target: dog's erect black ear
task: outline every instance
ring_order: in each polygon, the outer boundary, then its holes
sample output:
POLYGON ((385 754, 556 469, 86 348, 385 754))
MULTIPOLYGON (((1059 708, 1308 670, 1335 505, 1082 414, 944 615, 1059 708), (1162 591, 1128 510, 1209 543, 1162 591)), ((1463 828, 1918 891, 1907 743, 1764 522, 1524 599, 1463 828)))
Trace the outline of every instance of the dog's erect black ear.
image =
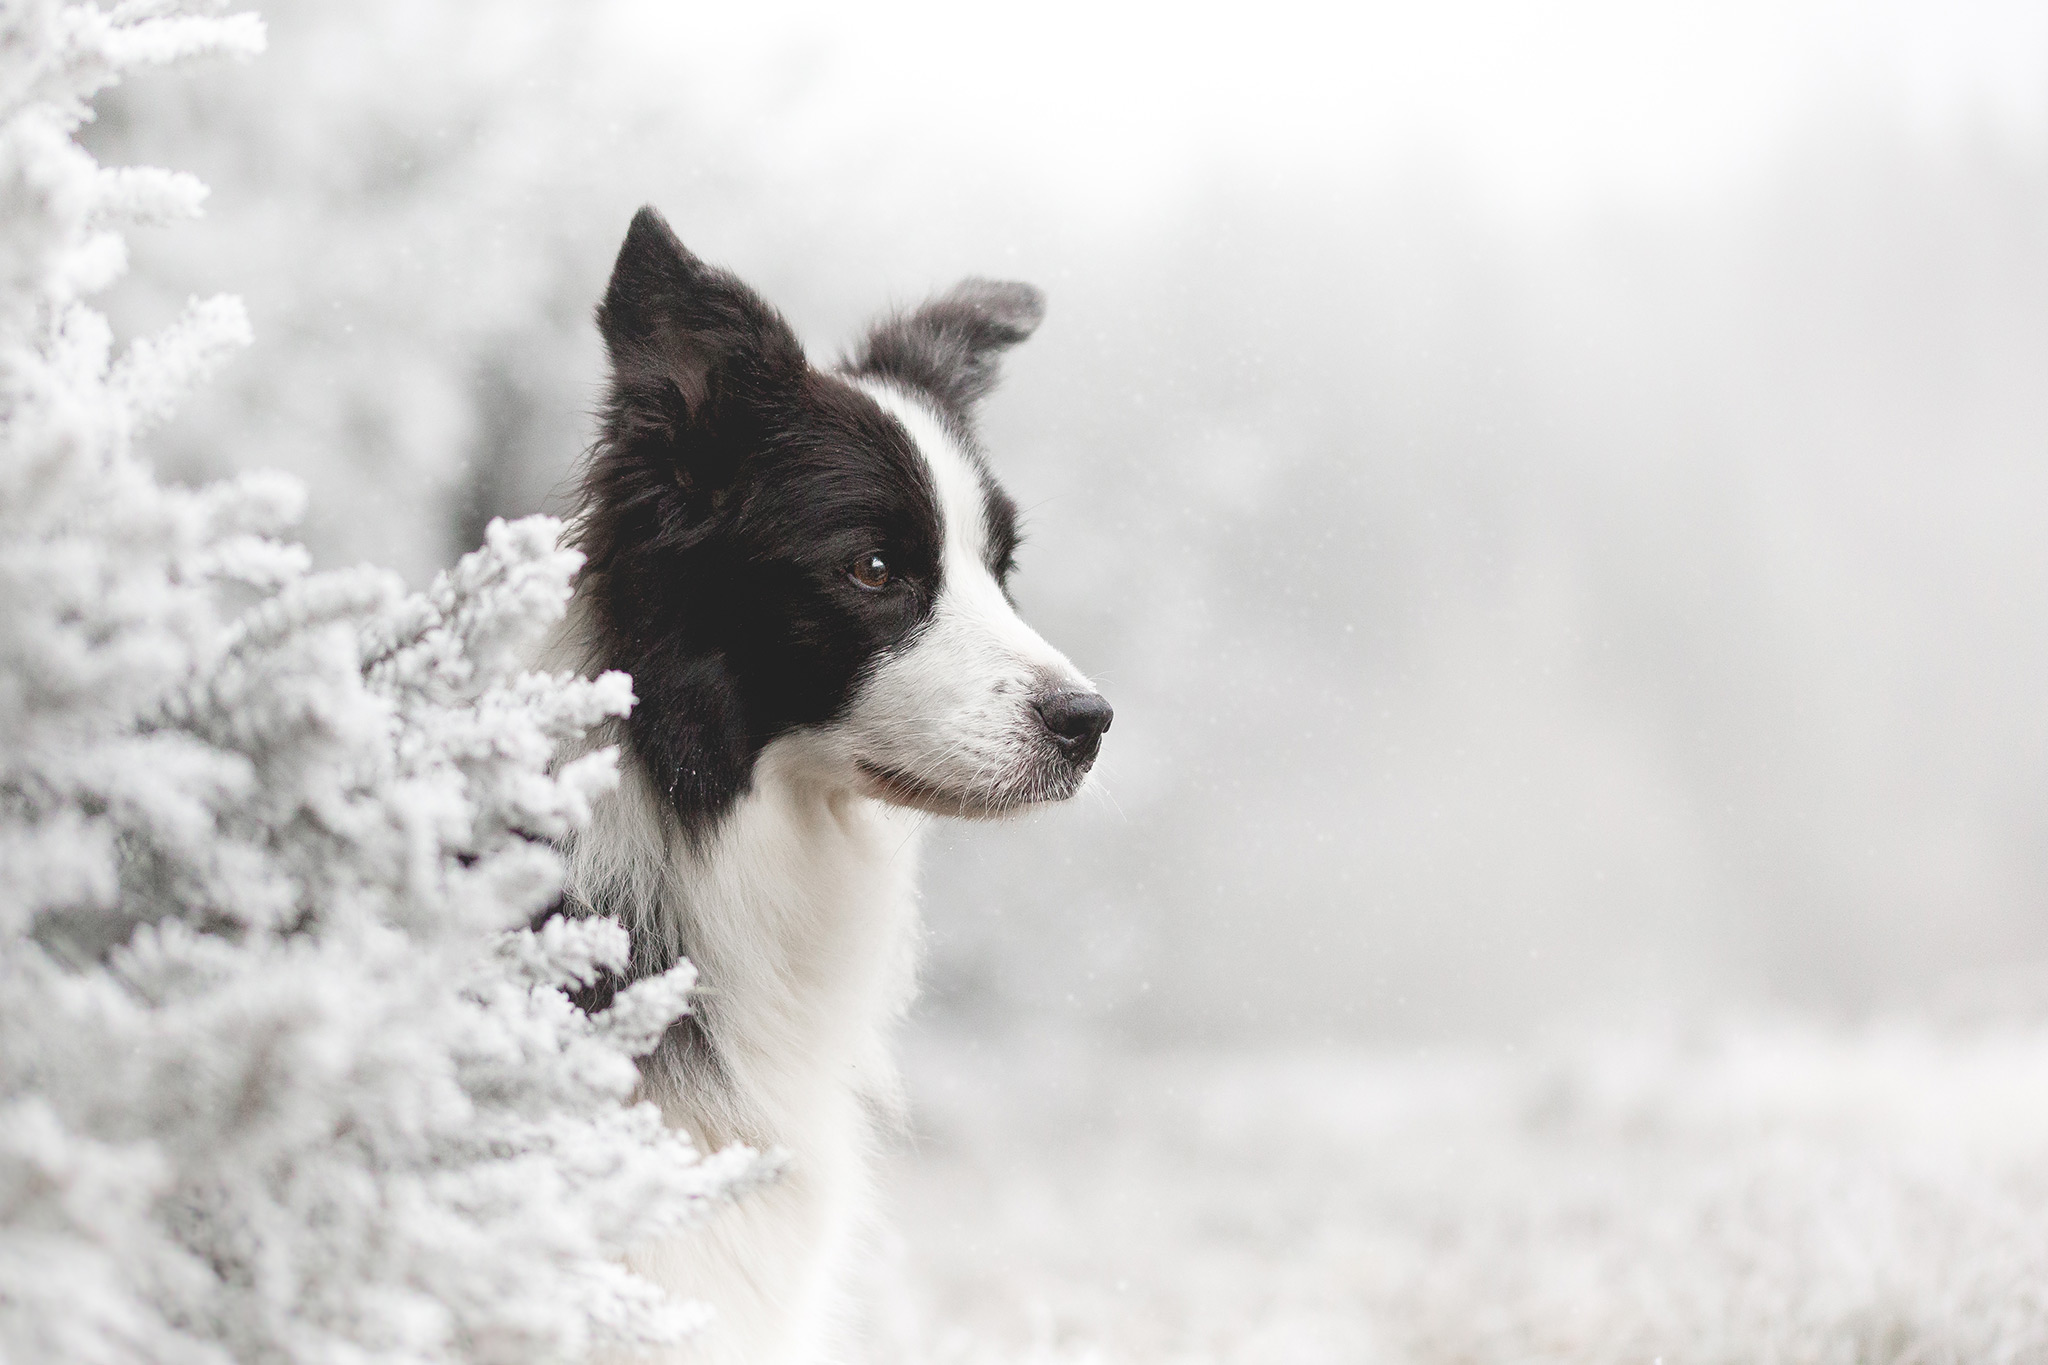
POLYGON ((766 389, 800 374, 805 363, 800 343, 779 313, 728 272, 707 265, 687 250, 657 211, 645 206, 633 217, 596 318, 611 360, 614 410, 632 426, 679 426, 696 417, 728 391, 739 394, 766 389))
POLYGON ((909 313, 893 316, 876 325, 846 368, 854 374, 895 380, 929 392, 945 406, 964 414, 996 385, 1000 353, 1032 335, 1044 317, 1044 297, 1037 288, 1024 283, 968 279, 909 313))

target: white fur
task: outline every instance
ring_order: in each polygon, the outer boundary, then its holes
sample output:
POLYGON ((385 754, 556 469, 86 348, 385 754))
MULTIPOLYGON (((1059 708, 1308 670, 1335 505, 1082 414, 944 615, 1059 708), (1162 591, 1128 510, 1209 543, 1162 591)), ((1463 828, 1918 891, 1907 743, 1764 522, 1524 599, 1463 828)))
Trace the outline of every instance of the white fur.
MULTIPOLYGON (((654 934, 691 956, 714 1014, 725 1084, 652 1098, 707 1151, 737 1140, 788 1154, 784 1178, 718 1214, 707 1228, 631 1256, 633 1266, 679 1295, 711 1303, 719 1315, 701 1339, 673 1357, 700 1365, 814 1365, 834 1357, 841 1318, 843 1265, 865 1222, 878 1117, 897 1108, 898 1083, 887 1035, 913 998, 917 936, 915 864, 923 815, 884 801, 862 761, 899 770, 989 811, 1068 792, 1035 789, 1024 756, 1037 722, 1030 709, 1034 691, 1090 684, 1020 619, 985 565, 981 472, 923 404, 880 384, 862 387, 906 428, 930 467, 944 530, 942 586, 932 619, 907 648, 879 659, 838 724, 779 737, 759 755, 751 788, 700 847, 687 840, 652 781, 634 764, 571 850, 571 887, 589 902, 643 907, 636 934, 654 934)), ((560 657, 588 658, 589 642, 574 611, 557 647, 560 657)))
POLYGON ((942 591, 930 622, 910 648, 884 657, 856 698, 841 727, 860 759, 910 773, 941 790, 1029 801, 1072 792, 1036 789, 1038 767, 1026 763, 1038 724, 1030 709, 1033 694, 1053 689, 1090 690, 1090 685, 1066 658, 1023 622, 986 565, 983 475, 946 429, 922 403, 885 384, 866 382, 861 386, 902 424, 926 459, 938 497, 945 536, 941 570, 942 591))
POLYGON ((655 1094, 667 1117, 708 1151, 735 1141, 787 1153, 789 1166, 780 1181, 716 1216, 709 1226, 673 1243, 646 1248, 631 1259, 636 1268, 681 1295, 710 1302, 719 1314, 703 1341, 678 1359, 756 1365, 821 1360, 839 1317, 835 1273, 866 1207, 875 1110, 894 1108, 897 1084, 884 1036, 913 993, 916 942, 915 867, 919 818, 854 793, 801 734, 771 743, 759 759, 753 787, 700 852, 688 847, 642 772, 606 806, 605 821, 578 849, 606 844, 617 825, 629 848, 657 828, 664 855, 652 867, 635 848, 633 876, 656 876, 655 921, 642 927, 686 943, 706 993, 714 996, 726 1085, 703 1092, 655 1094))

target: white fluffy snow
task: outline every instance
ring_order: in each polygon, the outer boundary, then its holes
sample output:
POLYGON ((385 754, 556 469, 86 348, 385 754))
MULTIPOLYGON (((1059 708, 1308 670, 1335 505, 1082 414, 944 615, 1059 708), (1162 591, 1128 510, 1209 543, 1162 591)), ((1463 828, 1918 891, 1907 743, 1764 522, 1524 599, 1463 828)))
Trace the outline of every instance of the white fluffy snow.
POLYGON ((2042 1360, 2048 1339, 2048 1025, 1959 1029, 1899 1025, 1848 1033, 1765 1025, 1560 1044, 1527 1054, 1469 1051, 1147 1055, 1030 1046, 923 1043, 912 1067, 919 1135, 894 1166, 899 1227, 890 1244, 894 1326, 907 1358, 926 1362, 1126 1362, 1130 1365, 1527 1362, 1977 1362, 2042 1360))
POLYGON ((561 887, 556 840, 589 818, 591 799, 614 779, 610 750, 551 767, 555 749, 632 704, 627 678, 532 675, 521 660, 562 612, 577 562, 547 518, 504 523, 421 594, 371 567, 317 574, 282 533, 301 499, 289 479, 255 476, 191 489, 160 484, 134 441, 248 331, 232 299, 193 304, 178 323, 124 346, 90 301, 124 266, 123 225, 191 215, 202 192, 174 174, 103 170, 72 140, 93 95, 138 63, 260 46, 260 27, 149 0, 112 8, 28 0, 0 17, 0 618, 0 1360, 75 1365, 584 1360, 594 1348, 680 1340, 703 1315, 624 1269, 625 1249, 694 1220, 752 1169, 744 1150, 706 1161, 633 1094, 641 1055, 687 1006, 688 966, 632 985, 604 1013, 585 1015, 559 989, 626 960, 626 932, 601 918, 527 928, 561 887))

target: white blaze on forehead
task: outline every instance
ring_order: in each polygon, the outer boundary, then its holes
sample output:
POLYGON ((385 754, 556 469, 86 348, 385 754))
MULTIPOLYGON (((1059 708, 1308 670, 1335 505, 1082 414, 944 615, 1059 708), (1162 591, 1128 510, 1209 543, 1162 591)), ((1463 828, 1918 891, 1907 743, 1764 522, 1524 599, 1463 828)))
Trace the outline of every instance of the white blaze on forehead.
MULTIPOLYGON (((859 386, 902 426, 928 469, 940 525, 939 583, 930 618, 904 645, 881 653, 848 709, 841 731, 864 770, 910 786, 914 804, 936 800, 941 808, 1000 810, 1072 795, 1082 772, 1058 755, 1035 703, 1049 692, 1092 689, 1076 669, 1020 619, 988 564, 987 483, 983 471, 937 414, 917 398, 885 384, 862 381, 859 386)), ((885 799, 903 801, 904 787, 884 788, 885 799)))
MULTIPOLYGON (((1012 669, 1022 667, 1042 676, 1044 682, 1084 689, 1089 686, 1076 669, 1018 616, 988 565, 987 485, 982 471, 942 421, 925 404, 886 384, 861 380, 860 387, 903 426, 927 466, 937 498, 944 543, 941 552, 941 588, 927 636, 942 637, 929 642, 952 651, 1000 653, 1012 669)), ((990 658, 981 662, 983 670, 999 663, 990 658)))
POLYGON ((904 428, 926 465, 936 492, 945 537, 944 558, 950 571, 955 553, 964 554, 986 570, 985 555, 987 539, 986 492, 982 474, 948 429, 929 408, 889 385, 865 380, 860 386, 904 428))

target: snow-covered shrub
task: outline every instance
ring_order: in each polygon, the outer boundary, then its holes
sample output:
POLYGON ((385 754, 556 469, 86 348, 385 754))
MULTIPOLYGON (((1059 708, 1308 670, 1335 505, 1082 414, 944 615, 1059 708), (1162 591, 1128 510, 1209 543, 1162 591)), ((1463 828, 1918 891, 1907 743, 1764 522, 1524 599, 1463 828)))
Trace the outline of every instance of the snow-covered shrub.
POLYGON ((574 827, 612 775, 608 752, 549 771, 555 745, 632 704, 623 675, 587 681, 522 673, 521 650, 561 612, 575 563, 546 520, 492 525, 485 545, 418 595, 376 569, 311 574, 305 552, 276 538, 297 510, 296 486, 272 476, 188 489, 159 485, 132 445, 248 328, 233 300, 198 302, 169 330, 121 348, 87 298, 122 269, 121 224, 192 215, 204 191, 189 176, 100 168, 73 140, 94 95, 138 63, 258 49, 261 27, 161 0, 92 5, 16 0, 0 13, 0 997, 0 1358, 27 1362, 574 1360, 595 1347, 677 1339, 696 1319, 621 1267, 626 1246, 684 1223, 748 1176, 748 1153, 702 1160, 646 1106, 629 1106, 634 1062, 685 1007, 688 968, 628 989, 606 1013, 584 1016, 561 990, 624 958, 624 932, 602 919, 525 926, 556 894, 560 866, 546 841, 574 827))

